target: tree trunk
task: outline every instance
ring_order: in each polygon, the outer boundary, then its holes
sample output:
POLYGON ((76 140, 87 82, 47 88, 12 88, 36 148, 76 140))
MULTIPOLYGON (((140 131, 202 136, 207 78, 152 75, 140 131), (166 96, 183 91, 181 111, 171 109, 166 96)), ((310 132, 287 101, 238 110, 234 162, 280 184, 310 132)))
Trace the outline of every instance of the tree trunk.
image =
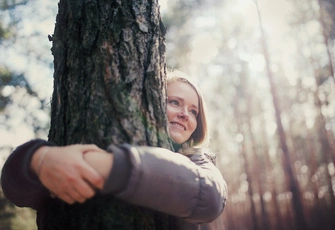
MULTIPOLYGON (((138 145, 147 145, 169 147, 166 125, 165 100, 166 83, 164 26, 162 24, 157 1, 149 0, 138 1, 132 0, 127 1, 113 0, 60 0, 59 8, 53 40, 52 52, 54 56, 54 89, 52 103, 51 125, 49 139, 59 145, 65 145, 79 143, 93 143, 104 149, 110 144, 116 144, 128 143, 138 145)), ((68 205, 56 199, 48 203, 48 209, 47 218, 43 221, 48 224, 48 229, 78 229, 82 230, 107 229, 169 229, 168 222, 168 216, 149 210, 127 204, 111 196, 98 196, 82 204, 68 205)))
POLYGON ((264 185, 263 181, 266 181, 266 176, 262 175, 265 173, 260 169, 264 169, 265 166, 263 162, 263 155, 261 158, 256 147, 257 146, 256 141, 254 137, 255 136, 252 130, 252 125, 251 121, 252 117, 252 110, 253 98, 251 93, 249 93, 249 90, 246 90, 247 110, 246 109, 247 115, 247 129, 249 136, 251 144, 251 149, 250 149, 253 161, 253 174, 256 175, 257 186, 258 188, 258 192, 260 199, 261 218, 260 223, 260 229, 270 229, 270 224, 269 217, 268 213, 266 209, 266 203, 264 199, 264 185))
POLYGON ((285 132, 281 120, 280 111, 277 93, 276 87, 270 67, 271 64, 266 42, 265 36, 262 25, 260 13, 257 0, 254 1, 256 5, 259 18, 259 22, 261 31, 261 39, 266 67, 267 74, 269 81, 275 112, 277 128, 280 144, 282 150, 283 156, 283 167, 285 171, 288 188, 292 195, 292 203, 294 212, 296 229, 299 230, 299 229, 303 230, 308 229, 306 220, 304 214, 301 191, 297 180, 294 174, 293 169, 291 164, 290 153, 287 145, 285 132))
MULTIPOLYGON (((280 211, 280 205, 277 198, 278 196, 277 186, 275 182, 276 178, 276 176, 273 169, 274 169, 274 165, 271 161, 269 154, 270 149, 266 135, 266 134, 265 125, 261 126, 261 138, 263 141, 263 153, 265 164, 265 168, 264 166, 265 173, 267 176, 267 181, 269 189, 271 193, 272 200, 272 204, 274 211, 271 218, 276 220, 276 225, 275 225, 277 230, 281 230, 285 228, 284 227, 283 223, 284 223, 282 215, 280 211)), ((261 117, 261 123, 266 124, 266 120, 263 114, 261 117)), ((264 115, 264 111, 261 105, 260 104, 259 109, 264 115)))
POLYGON ((327 12, 323 9, 323 5, 321 1, 322 0, 318 0, 319 10, 319 15, 318 19, 321 26, 324 43, 325 46, 327 51, 328 65, 330 75, 333 79, 333 80, 335 84, 335 80, 334 69, 333 64, 329 39, 329 35, 328 34, 324 17, 325 12, 327 12))
MULTIPOLYGON (((335 150, 331 139, 330 134, 326 128, 326 120, 322 112, 322 103, 319 97, 319 86, 317 83, 316 90, 314 93, 314 97, 316 106, 318 113, 318 123, 319 121, 318 128, 319 139, 321 146, 321 150, 322 160, 325 165, 325 176, 327 179, 328 188, 329 192, 329 208, 330 212, 327 213, 334 213, 335 211, 335 199, 333 185, 333 177, 328 165, 335 162, 334 155, 335 157, 335 150)), ((335 225, 335 220, 329 216, 329 225, 330 223, 329 229, 334 229, 335 225)))
MULTIPOLYGON (((252 165, 251 165, 246 152, 247 151, 245 138, 242 139, 240 144, 241 148, 240 153, 244 163, 244 168, 246 176, 246 180, 248 184, 248 188, 247 190, 250 202, 250 206, 251 224, 250 229, 257 230, 259 229, 259 226, 257 216, 256 205, 252 195, 254 195, 252 175, 251 171, 252 165)), ((243 129, 243 117, 241 113, 240 108, 236 105, 234 108, 234 114, 236 121, 238 129, 238 133, 242 134, 244 138, 245 137, 245 133, 243 129)), ((237 105, 241 104, 239 101, 239 97, 237 94, 234 98, 234 104, 237 105)), ((236 92, 242 91, 242 93, 244 89, 241 90, 237 89, 236 92)))

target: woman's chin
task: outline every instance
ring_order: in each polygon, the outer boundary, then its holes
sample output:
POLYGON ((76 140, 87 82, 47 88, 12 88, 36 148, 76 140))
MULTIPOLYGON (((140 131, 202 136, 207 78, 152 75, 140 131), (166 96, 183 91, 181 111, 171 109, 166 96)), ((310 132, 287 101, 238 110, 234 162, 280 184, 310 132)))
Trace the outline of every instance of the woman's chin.
POLYGON ((174 143, 179 144, 181 144, 185 142, 187 140, 185 140, 179 136, 175 135, 171 135, 170 133, 170 137, 174 143))

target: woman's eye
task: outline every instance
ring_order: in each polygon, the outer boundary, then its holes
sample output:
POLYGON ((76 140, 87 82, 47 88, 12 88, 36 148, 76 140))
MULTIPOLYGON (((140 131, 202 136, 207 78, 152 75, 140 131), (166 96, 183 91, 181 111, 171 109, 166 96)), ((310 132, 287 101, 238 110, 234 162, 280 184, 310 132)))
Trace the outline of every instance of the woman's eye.
POLYGON ((190 111, 192 115, 197 116, 197 111, 196 110, 192 110, 190 111))
POLYGON ((169 103, 176 106, 179 106, 179 102, 176 100, 170 100, 169 103))

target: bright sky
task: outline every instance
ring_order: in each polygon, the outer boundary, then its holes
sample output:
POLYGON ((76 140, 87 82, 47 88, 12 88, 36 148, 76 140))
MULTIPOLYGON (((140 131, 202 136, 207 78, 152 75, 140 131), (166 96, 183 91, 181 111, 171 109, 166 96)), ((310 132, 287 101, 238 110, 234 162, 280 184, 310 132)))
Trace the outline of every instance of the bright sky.
MULTIPOLYGON (((289 28, 287 25, 287 15, 289 7, 287 0, 258 0, 264 29, 269 37, 270 42, 269 46, 278 52, 290 54, 294 49, 290 43, 283 39, 289 28)), ((218 43, 213 36, 211 36, 205 33, 199 33, 199 35, 195 37, 192 43, 194 49, 191 58, 192 62, 199 62, 208 63, 217 53, 217 48, 218 43)), ((245 18, 244 24, 248 27, 259 29, 259 21, 256 6, 253 0, 237 0, 228 4, 225 10, 228 15, 232 15, 236 14, 241 15, 245 18)), ((252 60, 250 64, 251 68, 258 71, 264 69, 264 59, 257 55, 256 58, 252 60)), ((204 18, 197 18, 196 24, 199 25, 203 24, 210 28, 215 22, 211 21, 208 17, 204 18)))

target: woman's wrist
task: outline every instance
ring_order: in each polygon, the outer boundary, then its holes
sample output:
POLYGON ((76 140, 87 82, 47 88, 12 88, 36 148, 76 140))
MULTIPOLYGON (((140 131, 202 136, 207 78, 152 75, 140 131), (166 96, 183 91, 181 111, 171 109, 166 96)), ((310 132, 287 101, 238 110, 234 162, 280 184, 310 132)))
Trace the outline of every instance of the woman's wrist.
POLYGON ((92 167, 103 177, 106 179, 108 176, 112 168, 113 164, 113 154, 106 152, 91 151, 84 154, 84 160, 92 167))
POLYGON ((45 156, 48 152, 50 148, 49 146, 43 146, 39 148, 38 148, 33 155, 31 160, 30 167, 33 173, 39 176, 43 163, 45 156))

